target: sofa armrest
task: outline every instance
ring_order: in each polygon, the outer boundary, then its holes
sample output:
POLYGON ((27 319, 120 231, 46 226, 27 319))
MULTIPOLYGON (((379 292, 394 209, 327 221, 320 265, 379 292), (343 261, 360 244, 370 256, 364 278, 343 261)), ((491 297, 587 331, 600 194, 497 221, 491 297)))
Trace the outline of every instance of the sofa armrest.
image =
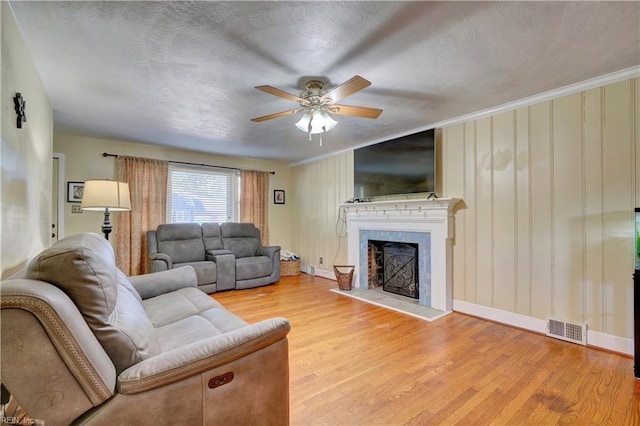
POLYGON ((217 269, 217 274, 216 291, 230 290, 235 289, 236 275, 235 255, 230 250, 207 250, 207 259, 216 263, 217 269))
POLYGON ((284 318, 272 318, 220 335, 176 349, 145 360, 128 368, 119 375, 117 384, 118 392, 122 394, 133 394, 165 386, 229 363, 264 348, 285 338, 290 329, 289 321, 284 318))
POLYGON ((257 251, 257 255, 264 256, 266 256, 272 259, 277 256, 279 261, 279 253, 282 247, 278 246, 260 246, 257 251))
POLYGON ((195 271, 192 266, 184 266, 170 270, 128 277, 130 281, 138 292, 142 299, 146 299, 187 287, 197 287, 197 277, 195 271))
POLYGON ((173 267, 173 262, 171 258, 167 254, 163 253, 155 253, 150 255, 151 272, 157 272, 171 270, 173 267))

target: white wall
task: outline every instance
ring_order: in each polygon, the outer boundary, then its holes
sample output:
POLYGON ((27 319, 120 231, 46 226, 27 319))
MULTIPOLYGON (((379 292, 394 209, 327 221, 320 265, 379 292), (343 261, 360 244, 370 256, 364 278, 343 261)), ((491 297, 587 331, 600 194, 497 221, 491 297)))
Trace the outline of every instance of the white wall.
POLYGON ((338 205, 353 197, 353 151, 334 156, 309 164, 293 167, 292 171, 294 208, 295 212, 292 243, 294 252, 301 254, 301 264, 314 267, 317 273, 326 272, 330 275, 333 264, 344 265, 347 258, 346 226, 340 221, 338 205), (319 263, 322 256, 323 264, 319 263))
POLYGON ((0 269, 4 278, 21 268, 37 253, 51 244, 52 144, 53 120, 51 107, 38 74, 7 2, 2 1, 0 5, 2 49, 1 76, 2 134, 0 156, 2 171, 0 186, 1 190, 0 233, 1 246, 0 269), (26 102, 27 121, 21 129, 17 128, 13 98, 17 92, 21 93, 26 102))
MULTIPOLYGON (((236 157, 230 157, 180 150, 140 143, 102 139, 55 133, 54 138, 54 151, 66 154, 65 187, 68 181, 84 181, 88 179, 116 179, 116 159, 112 157, 103 157, 102 153, 106 152, 116 154, 166 160, 179 161, 256 170, 275 171, 270 180, 269 218, 270 244, 289 247, 291 243, 291 230, 292 204, 290 200, 290 168, 283 162, 236 157), (285 205, 277 205, 273 203, 273 189, 285 190, 285 205)), ((99 233, 104 215, 98 212, 71 213, 72 203, 65 203, 64 210, 65 235, 70 235, 87 231, 99 233)), ((117 226, 117 213, 112 213, 113 226, 117 226)))

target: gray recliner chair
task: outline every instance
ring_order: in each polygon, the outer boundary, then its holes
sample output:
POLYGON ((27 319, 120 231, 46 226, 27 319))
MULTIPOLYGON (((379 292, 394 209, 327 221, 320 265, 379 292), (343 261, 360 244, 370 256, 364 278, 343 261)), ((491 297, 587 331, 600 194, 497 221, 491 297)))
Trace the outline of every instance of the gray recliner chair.
POLYGON ((279 253, 281 249, 279 246, 262 246, 260 230, 251 223, 241 223, 227 222, 220 225, 223 249, 230 251, 235 257, 235 269, 236 289, 250 288, 275 282, 280 279, 280 258, 279 253))
POLYGON ((47 425, 89 424, 148 425, 168 424, 236 425, 255 424, 286 425, 289 419, 288 392, 289 387, 287 336, 290 327, 287 319, 279 318, 248 324, 198 289, 196 274, 191 266, 129 278, 116 268, 114 253, 108 241, 96 234, 86 233, 63 239, 34 258, 26 269, 0 284, 0 302, 2 310, 0 351, 1 359, 1 380, 30 417, 44 420, 47 425))

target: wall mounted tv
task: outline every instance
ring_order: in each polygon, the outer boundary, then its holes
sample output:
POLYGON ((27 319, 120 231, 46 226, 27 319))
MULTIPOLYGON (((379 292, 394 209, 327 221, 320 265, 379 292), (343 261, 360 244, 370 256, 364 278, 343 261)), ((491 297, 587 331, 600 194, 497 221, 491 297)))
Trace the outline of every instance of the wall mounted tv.
POLYGON ((435 128, 356 149, 354 153, 354 198, 362 198, 419 193, 434 193, 436 189, 436 167, 435 128))

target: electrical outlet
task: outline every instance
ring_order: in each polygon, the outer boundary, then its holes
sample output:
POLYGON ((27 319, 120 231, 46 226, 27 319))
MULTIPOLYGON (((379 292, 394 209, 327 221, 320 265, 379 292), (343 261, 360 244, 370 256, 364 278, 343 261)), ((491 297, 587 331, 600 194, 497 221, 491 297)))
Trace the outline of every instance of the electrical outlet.
POLYGON ((322 265, 323 263, 323 257, 320 257, 319 260, 319 264, 322 265))
POLYGON ((72 213, 81 213, 83 212, 80 205, 72 205, 72 213))

